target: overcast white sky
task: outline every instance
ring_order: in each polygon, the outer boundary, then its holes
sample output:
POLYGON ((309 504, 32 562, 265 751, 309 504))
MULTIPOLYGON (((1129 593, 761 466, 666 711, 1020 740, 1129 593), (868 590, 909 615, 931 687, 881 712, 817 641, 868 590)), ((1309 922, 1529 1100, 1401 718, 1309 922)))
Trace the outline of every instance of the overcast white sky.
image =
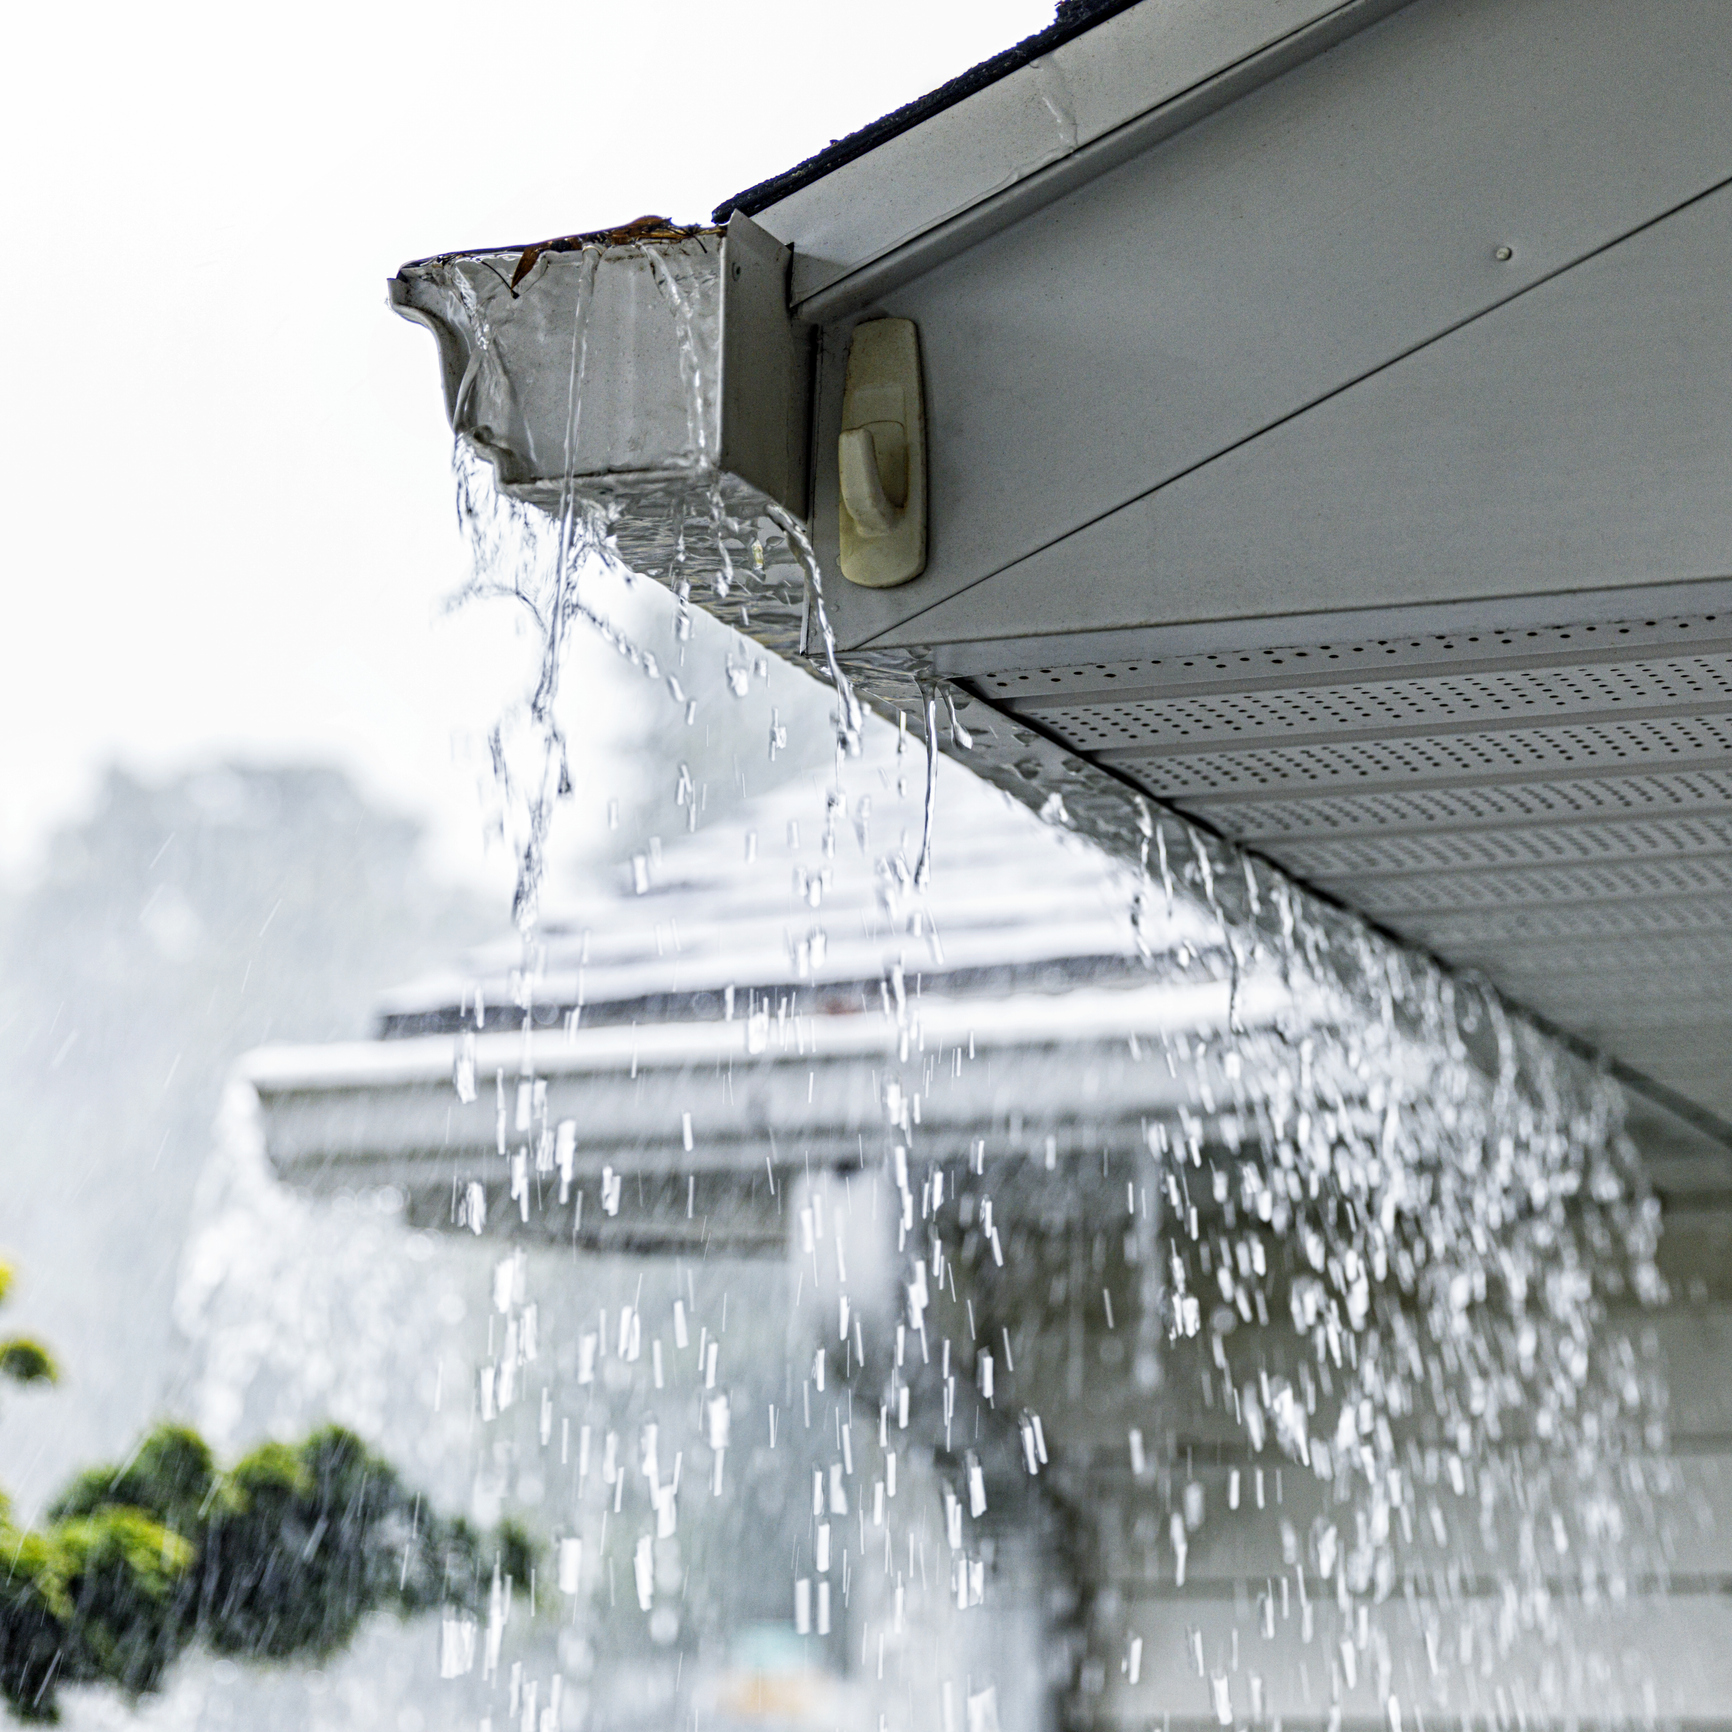
POLYGON ((65 5, 14 8, 0 65, 0 219, 6 375, 0 413, 5 499, 4 628, 0 641, 0 873, 26 869, 46 830, 85 801, 102 764, 116 760, 152 774, 225 756, 333 760, 438 827, 447 859, 461 866, 472 835, 473 783, 452 766, 452 736, 462 714, 461 630, 433 629, 439 602, 464 572, 450 501, 449 449, 429 337, 385 311, 384 282, 402 260, 460 246, 514 243, 616 223, 649 210, 696 221, 724 196, 779 170, 1049 21, 1053 0, 876 0, 867 8, 788 0, 382 5, 373 0, 310 0, 292 7, 65 5))

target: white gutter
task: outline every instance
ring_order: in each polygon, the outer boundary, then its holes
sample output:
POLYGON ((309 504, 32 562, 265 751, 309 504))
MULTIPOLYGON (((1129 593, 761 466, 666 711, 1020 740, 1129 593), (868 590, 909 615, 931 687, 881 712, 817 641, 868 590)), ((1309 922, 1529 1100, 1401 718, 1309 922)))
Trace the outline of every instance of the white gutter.
MULTIPOLYGON (((752 1031, 743 1013, 731 1022, 662 1023, 526 1035, 521 1032, 261 1048, 242 1059, 239 1073, 266 1099, 278 1095, 425 1085, 449 1086, 460 1053, 471 1053, 479 1078, 578 1077, 633 1069, 683 1069, 736 1062, 805 1064, 813 1059, 881 1059, 898 1051, 902 1029, 880 1013, 767 1020, 768 1047, 754 1051, 752 1031)), ((910 1000, 909 1025, 913 1042, 929 1049, 1045 1047, 1100 1040, 1207 1034, 1226 1028, 1230 1007, 1244 1027, 1265 1027, 1297 1003, 1290 989, 1273 976, 1242 981, 1235 1006, 1228 981, 1082 990, 1053 996, 910 1000)))

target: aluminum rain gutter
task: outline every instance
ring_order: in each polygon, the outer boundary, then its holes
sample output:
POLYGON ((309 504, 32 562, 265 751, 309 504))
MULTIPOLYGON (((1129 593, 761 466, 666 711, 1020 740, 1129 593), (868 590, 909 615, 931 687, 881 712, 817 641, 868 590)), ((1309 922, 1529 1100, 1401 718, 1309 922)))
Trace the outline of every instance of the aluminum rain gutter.
MULTIPOLYGON (((887 898, 877 859, 858 832, 827 848, 803 782, 752 801, 744 812, 668 842, 637 876, 563 900, 544 925, 532 1007, 516 988, 523 955, 515 935, 382 999, 378 1040, 257 1050, 244 1063, 264 1153, 281 1179, 314 1192, 392 1184, 418 1223, 451 1227, 458 1179, 487 1178, 483 1227, 603 1248, 785 1254, 792 1216, 779 1197, 804 1174, 856 1171, 883 1138, 885 1086, 912 1048, 945 1075, 916 1108, 924 1159, 1002 1158, 1036 1171, 1047 1154, 1072 1166, 1144 1152, 1151 1121, 1225 1140, 1262 1096, 1216 1061, 1174 1070, 1152 1056, 1165 1044, 1226 1033, 1269 1044, 1280 1028, 1332 1029, 1342 1006, 1262 958, 1238 980, 1189 973, 1184 955, 1216 956, 1221 934, 1204 910, 1181 900, 1133 924, 1131 873, 1064 838, 951 764, 939 764, 939 792, 960 834, 930 887, 887 898), (815 952, 788 920, 789 870, 818 876, 830 940, 815 952), (497 1150, 501 1108, 530 1107, 531 1129, 513 1138, 535 1206, 497 1150), (629 1206, 610 1214, 603 1201, 607 1169, 629 1175, 629 1206)), ((862 766, 881 789, 869 816, 881 836, 918 827, 923 790, 915 777, 899 792, 897 753, 882 736, 862 766)))
POLYGON ((511 291, 522 248, 406 267, 393 298, 440 333, 453 423, 494 455, 508 488, 545 501, 563 473, 571 330, 584 271, 596 270, 578 476, 616 501, 625 552, 785 654, 817 648, 789 514, 836 574, 841 397, 853 327, 867 317, 913 320, 923 367, 931 517, 925 571, 897 589, 824 588, 839 655, 872 699, 909 706, 914 685, 956 700, 978 770, 1133 858, 1150 832, 1138 798, 1213 830, 1450 965, 1484 972, 1512 1001, 1609 1057, 1712 1138, 1732 1114, 1732 341, 1732 34, 1714 0, 1143 1, 734 201, 723 234, 541 254, 511 291), (688 414, 675 359, 696 328, 710 397, 688 414), (755 537, 767 571, 750 597, 726 573, 755 537), (717 554, 687 546, 695 499, 710 512, 717 554))

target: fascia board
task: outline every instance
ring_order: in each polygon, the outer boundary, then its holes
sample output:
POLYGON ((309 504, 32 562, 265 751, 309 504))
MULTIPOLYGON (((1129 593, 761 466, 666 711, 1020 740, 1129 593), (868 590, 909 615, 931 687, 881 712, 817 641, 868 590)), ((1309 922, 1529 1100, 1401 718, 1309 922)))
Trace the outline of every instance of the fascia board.
MULTIPOLYGON (((1169 0, 1132 7, 758 212, 755 221, 794 250, 791 299, 807 315, 824 310, 807 304, 851 275, 1070 158, 1081 156, 1138 120, 1332 20, 1366 25, 1393 8, 1388 0, 1254 0, 1232 7, 1215 0, 1169 0)), ((1287 64, 1279 59, 1266 69, 1271 77, 1287 64)))

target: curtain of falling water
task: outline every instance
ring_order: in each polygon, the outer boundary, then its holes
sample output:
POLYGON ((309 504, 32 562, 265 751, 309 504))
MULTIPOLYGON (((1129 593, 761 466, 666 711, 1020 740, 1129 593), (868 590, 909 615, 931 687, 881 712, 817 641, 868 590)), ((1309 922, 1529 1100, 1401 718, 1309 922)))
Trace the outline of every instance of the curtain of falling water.
MULTIPOLYGON (((1115 879, 1147 1009, 1131 1032, 1060 992, 1041 1000, 1044 1031, 993 1044, 927 983, 944 969, 942 909, 967 902, 965 835, 948 833, 937 787, 938 689, 887 663, 840 664, 822 609, 820 574, 799 528, 699 471, 667 494, 654 576, 677 598, 667 642, 633 642, 590 604, 585 577, 620 557, 618 506, 567 481, 552 515, 501 497, 484 462, 458 446, 459 508, 476 556, 468 599, 508 597, 539 635, 535 685, 503 710, 491 742, 501 826, 520 865, 515 912, 526 942, 514 1010, 533 1025, 547 836, 571 776, 560 678, 571 632, 595 630, 687 715, 692 600, 813 661, 833 686, 836 754, 806 824, 787 915, 807 973, 834 939, 813 888, 836 861, 858 857, 879 886, 871 933, 886 960, 871 1009, 883 1036, 868 1063, 822 1067, 814 993, 728 994, 738 1056, 656 1077, 674 1155, 580 1158, 578 1122, 551 1111, 535 1038, 491 1076, 460 1054, 452 1098, 497 1105, 494 1156, 453 1176, 453 1219, 471 1234, 467 1323, 449 1353, 477 1514, 526 1510, 544 1546, 531 1594, 498 1583, 485 1617, 445 1616, 437 1661, 450 1723, 523 1728, 780 1724, 888 1732, 1024 1732, 1061 1725, 1477 1726, 1641 1721, 1663 1688, 1618 1621, 1633 1586, 1665 1571, 1664 1386, 1643 1343, 1642 1309, 1659 1301, 1655 1210, 1643 1195, 1616 1088, 1499 1006, 1166 816, 1053 771, 1040 782, 1045 814, 1141 863, 1115 879), (767 1108, 775 1076, 812 1054, 804 1112, 767 1108), (718 1170, 706 1141, 726 1135, 761 1148, 750 1169, 718 1170), (927 748, 924 768, 908 763, 910 718, 927 748), (867 1076, 863 1116, 840 1096, 867 1076), (898 726, 866 717, 855 684, 898 726)), ((659 258, 658 281, 693 352, 701 299, 659 258)), ((584 345, 579 295, 568 429, 581 414, 584 345)), ((702 366, 688 366, 694 446, 703 451, 702 366)))
MULTIPOLYGON (((1504 1723, 1561 1712, 1640 1717, 1653 1681, 1602 1642, 1595 1616, 1662 1563, 1652 1501, 1665 1492, 1662 1394, 1635 1335, 1610 1320, 1658 1299, 1654 1211, 1642 1196, 1615 1089, 1499 1006, 1164 819, 1148 825, 1138 911, 1152 982, 1228 981, 1227 1027, 1181 1029, 1114 1062, 1165 1070, 1185 1097, 1173 1113, 1111 1124, 1078 1106, 1072 1053, 1055 1038, 1032 1090, 1046 1110, 927 1134, 920 1117, 945 1072, 993 1062, 932 1041, 900 979, 883 996, 895 1032, 878 1083, 878 1133, 840 1173, 800 1178, 776 1204, 794 1247, 769 1317, 693 1284, 693 1271, 645 1261, 619 1289, 629 1297, 570 1325, 575 1369, 551 1382, 540 1428, 559 1440, 559 1584, 596 1660, 585 1687, 597 1725, 624 1714, 609 1658, 646 1639, 695 1654, 750 1625, 775 1662, 728 1673, 738 1689, 790 1690, 789 1716, 945 1732, 1162 1715, 1209 1724, 1504 1723)), ((628 1214, 645 1203, 614 1173, 587 1187, 559 1168, 560 1126, 529 1124, 514 1207, 628 1214), (532 1206, 523 1173, 554 1175, 532 1206)), ((474 465, 461 465, 488 585, 521 588, 550 533, 519 507, 476 508, 474 465)), ((879 865, 887 930, 920 931, 920 874, 894 849, 879 865)), ((733 1711, 675 1664, 672 1697, 684 1717, 733 1711)), ((739 527, 699 491, 686 530, 720 536, 739 527)), ((496 1622, 477 1647, 483 1669, 504 1667, 513 1632, 496 1622)), ((839 752, 827 820, 848 806, 848 758, 839 752)), ((605 558, 605 534, 566 541, 605 558)), ((624 647, 653 678, 655 654, 624 647)))

